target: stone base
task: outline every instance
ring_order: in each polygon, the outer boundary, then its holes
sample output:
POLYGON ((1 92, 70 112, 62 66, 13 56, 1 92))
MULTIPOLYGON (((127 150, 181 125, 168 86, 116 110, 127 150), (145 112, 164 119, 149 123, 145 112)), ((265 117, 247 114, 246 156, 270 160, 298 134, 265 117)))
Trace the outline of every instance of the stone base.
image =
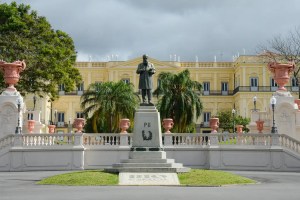
POLYGON ((135 173, 123 172, 119 174, 119 185, 180 185, 178 178, 176 173, 135 173))
POLYGON ((180 163, 175 163, 174 159, 167 159, 166 156, 166 152, 164 151, 151 152, 149 151, 134 151, 129 154, 130 159, 124 160, 123 160, 119 163, 114 164, 111 168, 106 169, 106 171, 113 172, 129 172, 144 173, 148 172, 155 173, 167 173, 174 172, 172 173, 179 172, 187 172, 191 169, 190 168, 182 167, 184 166, 180 163))

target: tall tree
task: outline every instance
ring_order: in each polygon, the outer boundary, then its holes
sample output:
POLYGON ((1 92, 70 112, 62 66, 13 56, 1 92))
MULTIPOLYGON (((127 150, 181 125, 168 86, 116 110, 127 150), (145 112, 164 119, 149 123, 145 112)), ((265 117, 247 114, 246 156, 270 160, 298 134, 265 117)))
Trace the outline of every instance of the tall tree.
POLYGON ((290 31, 288 35, 284 37, 280 35, 275 37, 267 42, 267 44, 259 46, 259 50, 264 52, 261 56, 266 57, 272 61, 278 62, 285 61, 283 62, 292 61, 294 62, 296 66, 294 72, 293 71, 293 76, 295 79, 299 89, 298 92, 298 97, 300 100, 300 73, 299 75, 300 67, 300 25, 299 27, 294 29, 295 30, 290 31))
MULTIPOLYGON (((29 5, 19 4, 13 2, 10 4, 0 4, 0 59, 10 62, 17 60, 25 60, 27 67, 21 74, 21 79, 16 87, 24 96, 27 93, 36 93, 41 96, 48 95, 53 98, 57 97, 57 88, 58 84, 64 84, 66 92, 74 89, 75 84, 81 82, 81 76, 79 72, 74 66, 76 58, 76 53, 74 43, 71 37, 63 31, 57 30, 53 30, 46 18, 38 15, 36 11, 31 11, 29 5)), ((2 74, 1 72, 0 79, 1 88, 5 87, 2 74)))
POLYGON ((83 112, 92 124, 93 132, 97 133, 100 130, 104 132, 114 132, 114 133, 119 131, 119 122, 122 117, 126 118, 133 119, 135 109, 139 103, 139 99, 138 95, 134 92, 134 88, 133 84, 127 84, 122 81, 114 82, 94 83, 90 85, 88 89, 81 97, 81 106, 84 110, 83 112))
POLYGON ((180 133, 189 132, 192 124, 201 114, 203 107, 199 96, 202 88, 202 86, 199 82, 191 80, 190 73, 187 69, 177 74, 173 74, 168 72, 163 72, 159 74, 158 78, 160 82, 157 88, 154 92, 159 98, 158 103, 158 109, 162 118, 172 118, 174 121, 174 126, 173 130, 180 133))

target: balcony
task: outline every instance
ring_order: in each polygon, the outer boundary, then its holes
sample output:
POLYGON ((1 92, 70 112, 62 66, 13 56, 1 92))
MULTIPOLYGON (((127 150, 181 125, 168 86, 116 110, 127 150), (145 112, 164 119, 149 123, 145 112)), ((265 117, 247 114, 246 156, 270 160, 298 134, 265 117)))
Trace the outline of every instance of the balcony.
POLYGON ((59 91, 59 94, 60 96, 65 95, 77 95, 75 96, 79 95, 78 96, 82 95, 85 91, 79 90, 76 90, 67 92, 63 91, 59 91))
MULTIPOLYGON (((238 86, 240 87, 236 87, 233 91, 233 94, 235 94, 239 92, 273 92, 277 90, 278 88, 279 87, 269 86, 261 86, 255 87, 255 90, 253 90, 253 87, 249 86, 238 86)), ((286 91, 294 92, 298 92, 298 87, 286 86, 284 87, 288 90, 286 91)))
POLYGON ((200 93, 204 96, 232 96, 234 94, 232 90, 225 91, 217 90, 210 90, 208 91, 203 91, 200 93))

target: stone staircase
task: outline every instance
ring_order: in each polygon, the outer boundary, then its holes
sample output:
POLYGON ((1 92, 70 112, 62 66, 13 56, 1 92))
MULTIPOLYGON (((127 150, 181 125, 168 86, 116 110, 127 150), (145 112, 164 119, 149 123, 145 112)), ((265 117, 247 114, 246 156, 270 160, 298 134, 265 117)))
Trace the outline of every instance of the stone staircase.
POLYGON ((144 151, 138 152, 140 151, 131 151, 129 156, 130 158, 126 160, 123 160, 119 163, 113 164, 111 168, 106 169, 107 171, 112 172, 134 172, 138 173, 139 172, 143 173, 147 172, 168 173, 189 172, 190 168, 185 167, 180 163, 176 163, 174 159, 167 159, 166 156, 166 152, 164 151, 155 151, 157 152, 144 151))

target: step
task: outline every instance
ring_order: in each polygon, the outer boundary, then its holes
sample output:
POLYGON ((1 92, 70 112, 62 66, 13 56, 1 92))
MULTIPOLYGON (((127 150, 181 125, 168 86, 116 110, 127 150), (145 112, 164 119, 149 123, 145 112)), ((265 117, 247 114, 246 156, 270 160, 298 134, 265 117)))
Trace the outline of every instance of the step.
POLYGON ((148 159, 144 158, 146 159, 130 159, 122 160, 121 163, 175 163, 175 160, 173 159, 148 159))
POLYGON ((146 167, 150 168, 155 167, 169 167, 174 168, 181 167, 183 166, 177 163, 116 163, 118 164, 114 164, 113 167, 121 167, 125 168, 130 167, 128 168, 133 167, 146 167))
POLYGON ((111 172, 133 172, 137 173, 142 172, 149 172, 164 173, 168 173, 170 172, 181 173, 187 172, 191 169, 189 168, 184 167, 180 168, 176 168, 162 167, 151 167, 153 168, 145 167, 129 167, 125 168, 119 167, 121 168, 111 168, 105 169, 106 171, 111 172))

